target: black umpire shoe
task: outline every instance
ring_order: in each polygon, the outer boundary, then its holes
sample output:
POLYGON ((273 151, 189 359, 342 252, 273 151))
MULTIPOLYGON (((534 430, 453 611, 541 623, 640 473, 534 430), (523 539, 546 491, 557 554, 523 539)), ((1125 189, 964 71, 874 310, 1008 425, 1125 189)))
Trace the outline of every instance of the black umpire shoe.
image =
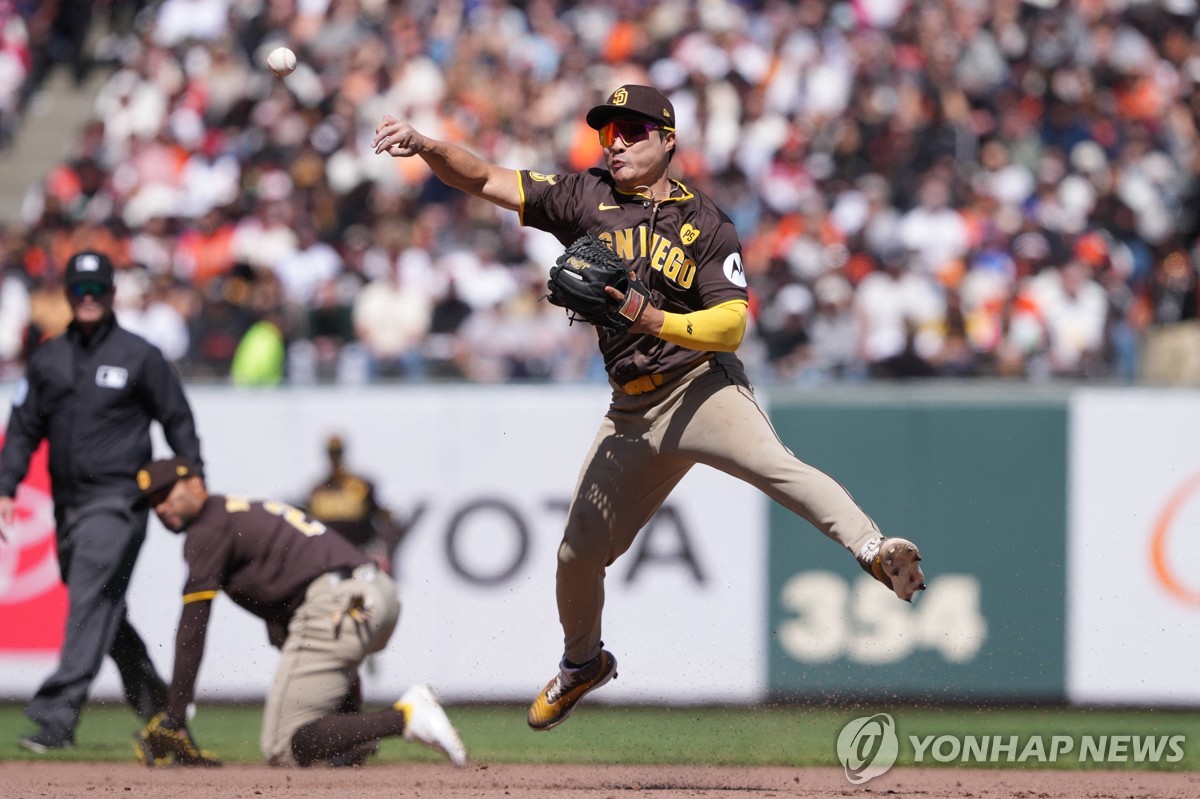
POLYGON ((45 754, 52 751, 74 749, 73 735, 69 732, 54 732, 44 727, 35 734, 20 737, 18 743, 20 747, 38 754, 45 754))

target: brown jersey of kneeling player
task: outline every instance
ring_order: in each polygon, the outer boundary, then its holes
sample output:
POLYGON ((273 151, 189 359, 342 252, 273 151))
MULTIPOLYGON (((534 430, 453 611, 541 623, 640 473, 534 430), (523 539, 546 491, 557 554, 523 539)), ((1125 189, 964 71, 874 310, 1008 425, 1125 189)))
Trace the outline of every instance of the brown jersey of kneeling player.
POLYGON ((397 624, 400 604, 395 585, 363 552, 300 510, 283 503, 209 494, 203 477, 187 458, 151 461, 138 474, 139 506, 152 507, 166 529, 187 533, 183 552, 188 569, 175 648, 174 669, 166 709, 138 735, 140 761, 155 766, 161 755, 152 732, 157 727, 186 730, 186 708, 193 698, 213 601, 219 593, 266 622, 269 640, 282 651, 264 710, 260 743, 265 760, 272 765, 308 765, 320 762, 343 763, 384 737, 400 735, 441 750, 455 765, 464 765, 468 756, 459 737, 428 686, 413 686, 392 706, 373 713, 341 712, 365 656, 385 648, 397 624))

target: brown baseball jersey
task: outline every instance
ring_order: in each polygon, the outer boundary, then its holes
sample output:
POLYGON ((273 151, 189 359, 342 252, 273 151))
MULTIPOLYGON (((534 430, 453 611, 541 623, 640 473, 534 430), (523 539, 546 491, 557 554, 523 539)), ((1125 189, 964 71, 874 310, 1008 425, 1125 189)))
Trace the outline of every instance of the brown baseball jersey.
POLYGON ((223 591, 237 604, 268 622, 287 622, 313 579, 327 572, 343 569, 349 570, 368 562, 368 557, 337 533, 326 534, 327 528, 292 506, 272 501, 249 501, 241 498, 212 495, 207 499, 199 517, 189 526, 184 547, 184 555, 189 571, 184 593, 185 598, 207 592, 223 591))
MULTIPOLYGON (((606 241, 649 289, 652 303, 663 311, 684 314, 748 298, 738 236, 731 220, 704 194, 672 179, 670 197, 660 198, 657 204, 642 196, 618 190, 607 170, 595 169, 561 176, 528 171, 519 172, 521 195, 521 224, 550 232, 565 246, 589 232, 606 241)), ((647 374, 666 372, 697 360, 697 352, 652 336, 624 334, 598 327, 600 349, 610 377, 619 384, 647 374)))
POLYGON ((370 561, 351 543, 294 507, 274 501, 253 501, 210 494, 196 520, 188 528, 183 554, 189 570, 184 590, 184 609, 177 634, 174 672, 168 706, 171 715, 181 720, 192 697, 203 649, 211 599, 222 590, 235 603, 267 622, 271 643, 281 646, 291 615, 301 605, 310 582, 329 571, 351 570, 370 561))

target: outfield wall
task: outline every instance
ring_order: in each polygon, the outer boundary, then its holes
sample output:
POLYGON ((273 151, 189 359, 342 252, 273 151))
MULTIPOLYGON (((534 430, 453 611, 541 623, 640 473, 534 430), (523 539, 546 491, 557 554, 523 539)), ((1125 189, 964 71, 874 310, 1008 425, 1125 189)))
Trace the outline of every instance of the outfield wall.
POLYGON ((1084 392, 1073 400, 1071 419, 1071 542, 1068 568, 1072 578, 1068 655, 1070 698, 1081 703, 1117 702, 1152 705, 1200 705, 1200 683, 1194 677, 1200 657, 1200 394, 1190 391, 1152 394, 1139 391, 1084 392))
MULTIPOLYGON (((1200 508, 1200 435, 1189 414, 1200 393, 1094 390, 1075 392, 841 388, 763 396, 782 438, 797 454, 840 479, 886 531, 914 537, 926 553, 930 588, 911 606, 899 603, 858 569, 845 551, 744 484, 701 466, 689 475, 654 522, 609 572, 605 638, 621 659, 621 677, 603 692, 610 701, 685 703, 828 697, 972 701, 1070 700, 1086 703, 1200 704, 1190 667, 1199 655, 1200 580, 1191 579, 1200 545, 1194 533, 1200 508)), ((387 700, 415 680, 432 682, 447 699, 527 700, 551 674, 562 647, 553 598, 554 554, 577 469, 608 399, 602 387, 443 387, 252 391, 190 386, 213 491, 299 501, 324 469, 324 436, 335 431, 347 437, 349 462, 377 479, 382 500, 412 525, 397 557, 404 610, 393 644, 366 668, 367 697, 387 700)), ((55 579, 52 520, 44 477, 32 476, 18 494, 23 513, 16 546, 0 547, 0 697, 25 698, 52 667, 61 633, 63 594, 55 579)), ((201 698, 262 696, 276 660, 259 621, 219 597, 201 675, 201 698)), ((164 671, 169 669, 182 580, 181 541, 154 522, 130 589, 131 615, 164 671)), ((107 664, 92 695, 120 696, 116 672, 107 664)))
POLYGON ((834 398, 772 408, 776 426, 791 448, 842 481, 885 533, 914 538, 926 556, 928 589, 910 606, 898 602, 861 571, 847 570, 840 550, 810 544, 801 523, 777 505, 771 509, 771 636, 769 653, 771 690, 781 694, 833 693, 877 697, 881 691, 921 700, 973 699, 1020 700, 1062 698, 1064 691, 1063 655, 1065 526, 1065 406, 1062 402, 1008 403, 986 400, 948 402, 934 398, 913 396, 867 406, 834 398))
MULTIPOLYGON (((298 501, 325 470, 324 439, 334 430, 346 437, 348 461, 377 480, 382 501, 412 524, 396 560, 403 605, 401 625, 389 648, 370 662, 364 687, 371 698, 397 697, 412 681, 431 681, 445 698, 523 698, 542 688, 561 656, 561 635, 554 600, 555 553, 576 475, 607 402, 598 389, 447 389, 259 392, 190 388, 212 491, 298 501)), ((656 702, 753 702, 763 694, 765 647, 760 577, 765 556, 765 510, 753 489, 708 469, 690 474, 636 544, 609 572, 606 622, 619 646, 622 676, 607 693, 614 700, 656 702)), ((22 589, 22 603, 0 606, 0 694, 20 697, 32 692, 54 661, 53 649, 15 652, 6 641, 39 624, 62 598, 46 595, 54 575, 46 569, 52 532, 44 486, 20 499, 39 510, 34 528, 22 531, 23 550, 39 556, 19 568, 22 585, 27 571, 39 574, 36 588, 22 589)), ((219 596, 200 678, 203 696, 258 696, 266 689, 276 657, 266 643, 263 624, 219 596)), ((169 668, 184 576, 180 540, 154 522, 134 576, 129 603, 134 624, 153 645, 156 663, 169 668)), ((114 671, 108 668, 95 693, 119 695, 114 671)))

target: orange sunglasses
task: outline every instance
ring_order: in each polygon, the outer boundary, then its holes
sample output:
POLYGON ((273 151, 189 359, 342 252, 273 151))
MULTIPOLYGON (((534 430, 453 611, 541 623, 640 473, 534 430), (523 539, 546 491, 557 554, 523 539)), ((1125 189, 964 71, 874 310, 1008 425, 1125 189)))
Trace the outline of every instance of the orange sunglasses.
POLYGON ((653 123, 626 119, 624 120, 614 120, 607 123, 599 130, 599 139, 602 146, 606 148, 612 147, 618 136, 627 144, 633 144, 647 139, 651 131, 658 130, 674 130, 653 123))

